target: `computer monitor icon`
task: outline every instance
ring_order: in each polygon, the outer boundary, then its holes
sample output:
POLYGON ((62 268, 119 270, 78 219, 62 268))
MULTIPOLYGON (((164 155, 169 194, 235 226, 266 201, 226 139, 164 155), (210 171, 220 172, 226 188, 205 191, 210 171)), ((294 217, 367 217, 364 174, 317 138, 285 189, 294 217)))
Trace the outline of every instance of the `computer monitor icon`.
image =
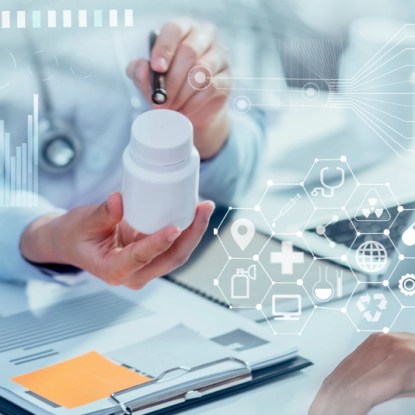
POLYGON ((302 311, 302 300, 300 295, 277 294, 272 296, 272 314, 275 320, 297 320, 301 317, 302 311))

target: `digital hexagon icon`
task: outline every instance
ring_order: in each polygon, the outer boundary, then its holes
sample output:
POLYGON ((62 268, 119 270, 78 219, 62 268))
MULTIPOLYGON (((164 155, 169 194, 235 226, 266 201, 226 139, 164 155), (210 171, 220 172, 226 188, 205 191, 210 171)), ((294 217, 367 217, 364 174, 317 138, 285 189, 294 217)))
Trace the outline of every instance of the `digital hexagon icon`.
POLYGON ((279 240, 273 238, 269 240, 260 253, 259 260, 271 278, 275 282, 294 282, 302 278, 312 262, 314 258, 309 252, 309 249, 302 237, 302 232, 295 235, 291 235, 285 239, 279 240))
POLYGON ((409 258, 401 256, 399 261, 396 264, 394 268, 389 275, 389 279, 390 285, 397 285, 395 292, 399 302, 405 307, 415 308, 415 258, 409 258))
POLYGON ((215 232, 223 248, 228 255, 229 259, 236 258, 253 259, 257 258, 259 254, 269 239, 272 232, 258 205, 253 208, 229 208, 215 232))
POLYGON ((274 283, 266 295, 262 304, 258 304, 257 309, 262 313, 270 328, 274 334, 296 334, 301 335, 312 315, 314 311, 314 307, 304 310, 304 304, 306 298, 308 305, 311 300, 301 284, 301 279, 294 283, 274 283), (267 304, 271 304, 271 308, 270 312, 265 313, 263 307, 267 304))
POLYGON ((311 250, 316 258, 339 259, 346 256, 350 247, 346 245, 350 239, 352 243, 356 237, 356 230, 352 222, 345 209, 316 209, 307 223, 303 236, 311 250))
POLYGON ((260 263, 251 259, 230 259, 227 263, 218 277, 215 283, 228 305, 233 308, 255 308, 257 304, 262 303, 264 297, 272 284, 273 283, 260 263))
POLYGON ((329 209, 340 209, 345 206, 358 183, 352 170, 345 156, 342 156, 338 159, 316 159, 306 176, 303 183, 305 189, 309 195, 311 200, 316 208, 329 209))
POLYGON ((347 259, 349 263, 354 269, 359 269, 364 275, 379 276, 384 274, 388 269, 391 263, 391 259, 397 254, 397 249, 387 233, 381 234, 358 234, 350 249, 350 253, 347 259))
POLYGON ((355 292, 359 282, 353 271, 346 265, 342 267, 326 260, 316 259, 310 266, 303 279, 303 284, 304 288, 315 305, 320 308, 336 309, 341 310, 348 302, 353 292, 355 292))
POLYGON ((348 201, 346 207, 357 231, 361 233, 381 233, 390 229, 399 213, 399 204, 389 184, 359 184, 348 201))
POLYGON ((346 313, 352 323, 358 331, 373 332, 381 332, 388 333, 392 328, 394 323, 402 310, 402 306, 394 293, 390 288, 387 279, 386 281, 368 284, 371 287, 363 292, 358 292, 350 298, 350 300, 342 311, 346 313))
POLYGON ((304 226, 314 211, 314 207, 307 193, 301 184, 279 183, 270 180, 267 183, 267 190, 260 202, 261 210, 275 235, 281 235, 294 234, 304 230, 304 226))

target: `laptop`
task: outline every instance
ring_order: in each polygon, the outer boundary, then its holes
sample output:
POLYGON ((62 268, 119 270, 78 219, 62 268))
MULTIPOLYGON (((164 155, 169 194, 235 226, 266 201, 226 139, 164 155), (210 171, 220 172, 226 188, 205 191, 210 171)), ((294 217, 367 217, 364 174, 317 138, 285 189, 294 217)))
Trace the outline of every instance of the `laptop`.
MULTIPOLYGON (((305 308, 316 307, 341 310, 345 308, 351 296, 380 285, 403 290, 404 301, 410 301, 415 290, 415 258, 415 241, 412 247, 402 239, 402 235, 407 234, 415 227, 415 195, 392 167, 384 165, 383 169, 377 167, 361 175, 358 182, 353 174, 347 174, 337 197, 329 198, 319 191, 314 201, 312 191, 322 187, 318 180, 296 184, 268 183, 268 190, 258 204, 248 208, 218 209, 211 221, 210 228, 189 262, 181 268, 170 274, 168 278, 181 285, 254 320, 279 319, 291 323, 305 308), (254 235, 241 254, 241 246, 247 243, 251 230, 249 224, 254 224, 254 235), (393 173, 394 182, 389 183, 380 180, 393 173)), ((328 160, 329 170, 336 173, 336 166, 328 160)), ((338 179, 328 177, 334 185, 338 185, 338 179)), ((409 173, 401 168, 400 172, 409 173)))

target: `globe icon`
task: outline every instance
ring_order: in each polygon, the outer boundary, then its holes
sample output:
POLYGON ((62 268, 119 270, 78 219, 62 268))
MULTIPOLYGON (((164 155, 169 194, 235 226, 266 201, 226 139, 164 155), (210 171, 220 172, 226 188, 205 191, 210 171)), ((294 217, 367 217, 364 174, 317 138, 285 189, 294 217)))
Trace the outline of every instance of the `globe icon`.
POLYGON ((372 240, 364 242, 357 248, 356 255, 356 259, 357 263, 364 272, 371 273, 376 273, 381 271, 385 266, 387 262, 387 252, 384 246, 380 243, 372 240))

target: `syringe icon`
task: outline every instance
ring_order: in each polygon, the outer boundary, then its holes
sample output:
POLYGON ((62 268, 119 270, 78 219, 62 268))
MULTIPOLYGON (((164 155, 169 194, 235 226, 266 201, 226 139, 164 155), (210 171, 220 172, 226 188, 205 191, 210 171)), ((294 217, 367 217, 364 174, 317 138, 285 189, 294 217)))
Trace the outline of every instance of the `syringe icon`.
POLYGON ((299 199, 302 197, 298 192, 295 197, 291 198, 280 210, 276 217, 273 220, 273 226, 275 226, 275 222, 283 216, 287 214, 296 204, 299 199))

